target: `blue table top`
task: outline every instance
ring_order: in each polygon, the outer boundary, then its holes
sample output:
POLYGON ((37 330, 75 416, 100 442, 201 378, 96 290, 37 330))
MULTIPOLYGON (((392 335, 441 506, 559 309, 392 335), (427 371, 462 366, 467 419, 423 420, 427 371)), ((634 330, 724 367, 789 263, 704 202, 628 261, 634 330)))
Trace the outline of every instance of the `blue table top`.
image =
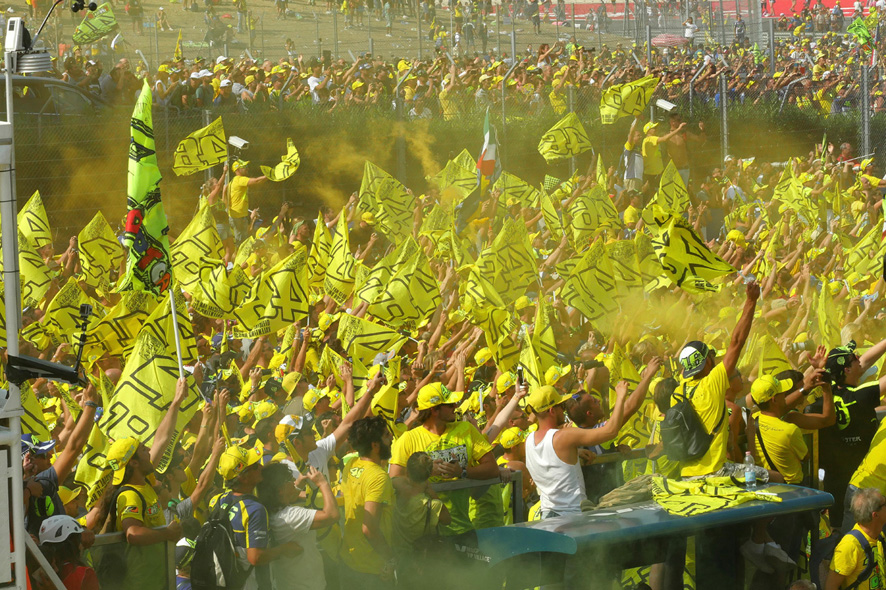
POLYGON ((477 530, 478 550, 491 565, 512 557, 529 553, 550 552, 573 554, 582 549, 668 536, 688 536, 705 529, 781 515, 825 508, 834 502, 830 494, 809 488, 783 484, 770 484, 760 487, 760 491, 778 494, 782 502, 754 501, 694 516, 671 515, 652 501, 624 505, 616 508, 588 511, 578 515, 551 518, 541 521, 477 530))

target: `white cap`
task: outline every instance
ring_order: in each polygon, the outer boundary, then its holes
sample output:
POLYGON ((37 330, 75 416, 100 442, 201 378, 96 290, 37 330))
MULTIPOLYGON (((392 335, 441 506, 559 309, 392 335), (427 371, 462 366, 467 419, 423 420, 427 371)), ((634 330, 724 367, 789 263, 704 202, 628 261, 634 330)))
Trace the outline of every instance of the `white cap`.
POLYGON ((227 60, 227 57, 225 56, 219 56, 216 60, 216 65, 221 64, 227 60))
POLYGON ((220 87, 228 87, 232 86, 232 81, 228 79, 224 79, 226 80, 222 80, 220 84, 220 87))
POLYGON ((204 69, 199 72, 200 77, 212 77, 213 75, 214 74, 207 69, 204 69))
POLYGON ((200 72, 192 72, 189 77, 191 78, 189 79, 196 79, 198 80, 202 78, 202 76, 200 72))

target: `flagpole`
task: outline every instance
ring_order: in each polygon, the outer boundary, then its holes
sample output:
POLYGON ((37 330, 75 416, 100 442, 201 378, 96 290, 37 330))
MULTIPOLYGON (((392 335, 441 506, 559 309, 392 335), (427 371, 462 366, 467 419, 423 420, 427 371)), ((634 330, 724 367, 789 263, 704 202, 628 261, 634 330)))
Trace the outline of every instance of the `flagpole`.
POLYGON ((185 377, 183 365, 181 347, 179 327, 178 326, 177 313, 174 296, 175 290, 174 281, 170 288, 170 302, 172 319, 175 338, 177 360, 179 369, 180 378, 184 379, 185 377))

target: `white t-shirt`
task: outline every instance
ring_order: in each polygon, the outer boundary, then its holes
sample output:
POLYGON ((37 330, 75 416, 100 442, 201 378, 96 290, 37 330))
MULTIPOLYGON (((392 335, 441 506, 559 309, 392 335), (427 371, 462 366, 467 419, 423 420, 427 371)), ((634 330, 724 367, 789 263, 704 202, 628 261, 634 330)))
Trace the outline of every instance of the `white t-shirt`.
MULTIPOLYGON (((307 463, 320 471, 328 481, 329 477, 328 464, 331 457, 334 456, 336 449, 336 439, 333 433, 317 442, 317 448, 309 453, 307 463)), ((297 466, 291 461, 285 460, 281 462, 286 464, 296 479, 301 475, 297 466)))
POLYGON ((313 76, 308 77, 307 81, 312 98, 315 104, 319 104, 320 100, 319 96, 316 91, 316 87, 321 84, 325 81, 325 77, 318 77, 311 75, 313 76))
POLYGON ((321 589, 326 587, 322 556, 317 546, 316 533, 310 529, 317 511, 299 506, 288 506, 271 515, 270 522, 272 537, 277 545, 294 541, 303 549, 299 555, 282 557, 271 562, 271 574, 274 588, 292 590, 308 590, 321 589))
POLYGON ((696 31, 698 30, 698 26, 693 23, 684 23, 684 37, 688 39, 693 39, 696 31))

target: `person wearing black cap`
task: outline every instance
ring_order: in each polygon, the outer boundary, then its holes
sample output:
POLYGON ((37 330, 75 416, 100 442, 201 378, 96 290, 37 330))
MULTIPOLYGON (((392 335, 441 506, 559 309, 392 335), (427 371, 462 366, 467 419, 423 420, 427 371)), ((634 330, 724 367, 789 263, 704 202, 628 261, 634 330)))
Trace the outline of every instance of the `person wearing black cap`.
MULTIPOLYGON (((834 496, 835 502, 829 510, 831 526, 839 527, 843 521, 845 491, 854 472, 864 458, 878 427, 876 409, 886 391, 886 377, 861 384, 862 377, 886 351, 886 339, 873 346, 862 355, 857 356, 855 340, 846 345, 831 349, 824 360, 824 366, 833 381, 833 392, 837 418, 836 425, 820 430, 820 467, 825 470, 824 490, 834 496)), ((822 402, 818 400, 810 406, 811 411, 820 411, 822 402)))

